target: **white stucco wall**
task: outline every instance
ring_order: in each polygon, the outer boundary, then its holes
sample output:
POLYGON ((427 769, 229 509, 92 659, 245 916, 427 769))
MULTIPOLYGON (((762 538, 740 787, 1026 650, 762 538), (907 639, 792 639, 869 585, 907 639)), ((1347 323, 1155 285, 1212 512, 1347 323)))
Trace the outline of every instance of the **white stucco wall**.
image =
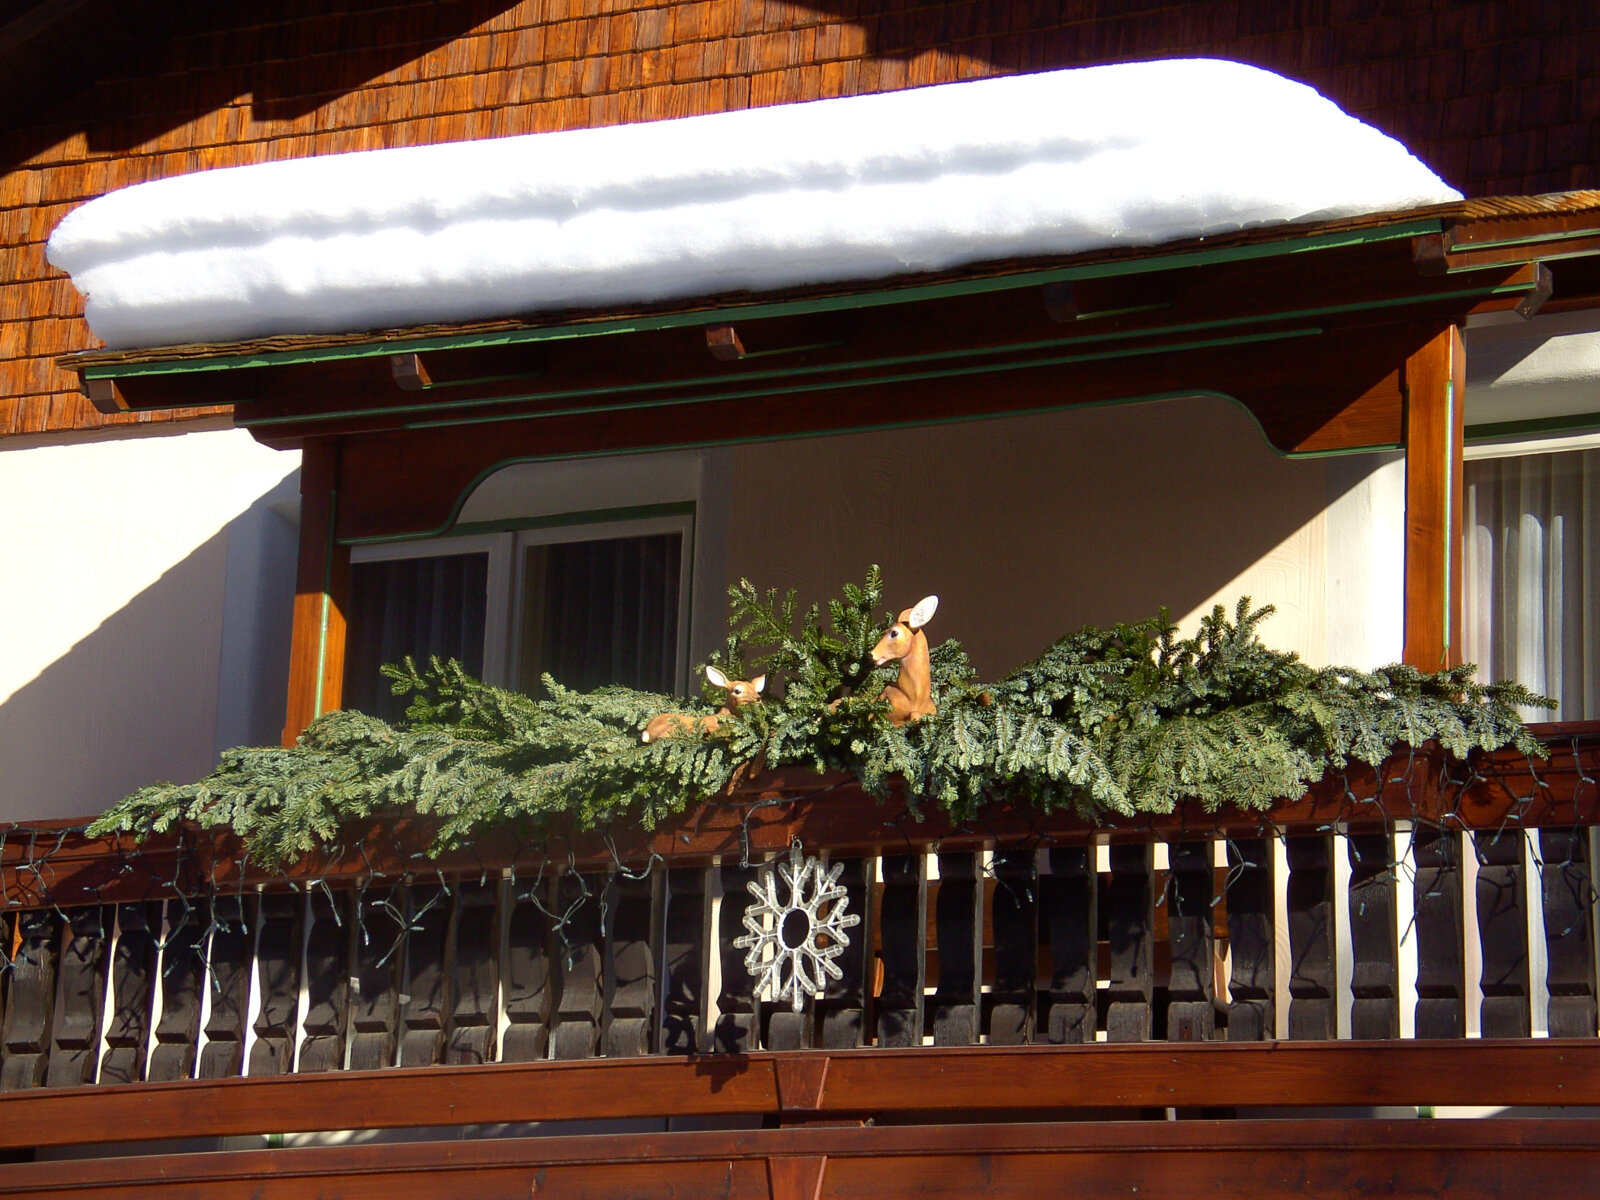
POLYGON ((186 430, 0 440, 0 743, 0 821, 95 814, 132 788, 158 779, 195 779, 214 766, 218 745, 276 738, 282 723, 288 610, 292 598, 298 455, 265 449, 245 433, 214 424, 186 430))

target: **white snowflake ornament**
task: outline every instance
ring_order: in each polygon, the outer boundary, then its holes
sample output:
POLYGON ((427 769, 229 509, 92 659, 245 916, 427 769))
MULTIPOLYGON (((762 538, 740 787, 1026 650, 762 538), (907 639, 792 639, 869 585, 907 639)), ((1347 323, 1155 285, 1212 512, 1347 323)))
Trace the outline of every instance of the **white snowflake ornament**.
POLYGON ((828 870, 814 857, 803 857, 798 843, 792 845, 788 861, 768 865, 746 888, 756 900, 746 908, 742 921, 748 932, 732 944, 747 951, 745 967, 756 980, 756 992, 777 1004, 788 998, 795 1013, 803 1010, 806 995, 821 992, 825 975, 841 980, 843 972, 833 961, 851 944, 845 930, 860 923, 859 915, 847 913, 847 890, 837 884, 843 870, 842 862, 828 870), (787 903, 779 901, 779 877, 788 888, 787 903), (826 946, 818 946, 819 936, 826 939, 826 946))

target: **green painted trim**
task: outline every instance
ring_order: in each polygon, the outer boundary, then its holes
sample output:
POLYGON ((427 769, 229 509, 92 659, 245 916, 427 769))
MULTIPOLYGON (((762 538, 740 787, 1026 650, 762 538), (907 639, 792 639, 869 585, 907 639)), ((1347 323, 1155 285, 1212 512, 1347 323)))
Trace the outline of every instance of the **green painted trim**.
MULTIPOLYGON (((504 406, 534 400, 555 401, 604 396, 617 396, 674 389, 725 385, 731 382, 795 378, 936 361, 969 359, 1073 345, 1088 345, 1121 342, 1150 337, 1255 325, 1474 297, 1523 294, 1534 289, 1532 282, 1434 293, 1376 301, 1323 306, 1245 317, 1234 317, 1172 325, 1154 329, 1125 330, 1102 335, 1075 335, 1002 345, 859 360, 850 362, 744 372, 738 375, 703 375, 677 380, 526 393, 460 402, 462 407, 504 406)), ((235 424, 247 428, 310 424, 361 417, 439 411, 442 402, 435 401, 357 409, 337 409, 305 415, 250 418, 241 405, 235 409, 235 424)))
POLYGON ((1155 272, 1232 261, 1245 261, 1388 241, 1443 231, 1441 219, 1411 220, 1392 225, 1235 246, 940 283, 788 301, 730 305, 680 312, 524 329, 444 335, 299 350, 263 351, 251 354, 153 362, 102 364, 83 368, 84 379, 127 378, 354 359, 438 350, 477 348, 573 339, 701 325, 715 321, 749 320, 896 305, 958 296, 986 294, 1057 282, 1155 272))
POLYGON ((1454 514, 1455 492, 1455 471, 1458 447, 1452 445, 1457 399, 1453 376, 1445 381, 1446 429, 1452 431, 1444 446, 1445 502, 1445 522, 1447 534, 1443 539, 1444 547, 1443 582, 1441 587, 1443 646, 1447 662, 1451 648, 1452 576, 1455 539, 1463 534, 1458 529, 1452 537, 1448 535, 1454 514))
POLYGON ((1507 422, 1489 423, 1467 426, 1463 432, 1466 442, 1488 442, 1566 433, 1589 432, 1600 428, 1600 413, 1585 413, 1507 422))
POLYGON ((1315 326, 1149 347, 1132 347, 1087 354, 1050 356, 1013 363, 983 364, 937 370, 905 372, 862 379, 816 381, 792 386, 680 396, 618 404, 572 407, 535 412, 438 419, 407 423, 403 428, 419 430, 548 418, 602 412, 634 411, 717 401, 755 399, 809 392, 844 390, 868 386, 965 377, 1079 363, 1285 340, 1320 335, 1325 331, 1315 326))
POLYGON ((1535 245, 1582 238, 1591 238, 1600 234, 1600 229, 1588 228, 1489 241, 1473 241, 1451 246, 1449 253, 1470 253, 1475 250, 1504 248, 1528 245, 1535 245))
POLYGON ((313 696, 313 720, 323 715, 329 630, 331 618, 331 588, 333 568, 333 555, 336 544, 335 532, 338 512, 338 488, 330 489, 330 510, 324 548, 324 569, 320 605, 317 658, 317 672, 313 696))

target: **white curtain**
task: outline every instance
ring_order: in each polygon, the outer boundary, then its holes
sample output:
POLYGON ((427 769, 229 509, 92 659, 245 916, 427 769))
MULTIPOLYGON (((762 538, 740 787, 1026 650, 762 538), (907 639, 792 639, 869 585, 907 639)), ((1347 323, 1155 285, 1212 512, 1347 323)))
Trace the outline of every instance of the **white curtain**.
POLYGON ((1480 679, 1514 679, 1561 702, 1557 712, 1532 708, 1524 714, 1532 720, 1579 720, 1600 717, 1600 674, 1595 657, 1596 602, 1600 600, 1600 449, 1469 460, 1465 467, 1465 658, 1478 664, 1480 679))

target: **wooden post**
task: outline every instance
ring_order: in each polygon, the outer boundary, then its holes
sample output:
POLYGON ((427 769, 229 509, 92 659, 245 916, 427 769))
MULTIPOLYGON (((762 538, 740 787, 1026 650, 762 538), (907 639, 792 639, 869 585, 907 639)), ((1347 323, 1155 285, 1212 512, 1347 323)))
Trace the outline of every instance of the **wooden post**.
POLYGON ((1405 368, 1406 531, 1404 601, 1404 662, 1433 672, 1461 661, 1461 596, 1463 460, 1464 350, 1460 328, 1452 325, 1409 356, 1405 368))
POLYGON ((289 684, 283 744, 289 747, 317 716, 341 707, 350 557, 349 549, 335 540, 340 454, 337 440, 308 440, 304 445, 301 468, 301 510, 296 593, 291 638, 289 684))

